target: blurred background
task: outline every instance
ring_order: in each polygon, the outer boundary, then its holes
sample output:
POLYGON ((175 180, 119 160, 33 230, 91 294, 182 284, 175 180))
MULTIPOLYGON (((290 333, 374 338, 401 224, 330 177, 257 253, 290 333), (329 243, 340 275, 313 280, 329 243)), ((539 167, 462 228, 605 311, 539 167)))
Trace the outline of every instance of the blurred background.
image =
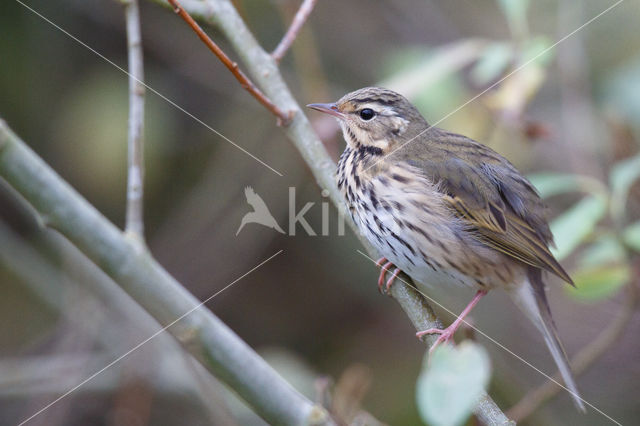
MULTIPOLYGON (((412 100, 430 122, 487 143, 529 175, 547 199, 558 246, 556 253, 578 284, 577 292, 549 276, 549 299, 568 354, 581 353, 596 360, 577 380, 585 399, 624 425, 637 423, 640 413, 637 394, 640 389, 640 316, 635 308, 640 263, 640 186, 633 184, 640 173, 640 72, 640 1, 626 0, 548 52, 539 54, 607 8, 614 1, 403 1, 321 0, 280 68, 300 104, 332 101, 362 86, 381 85, 400 91, 412 100), (518 68, 517 72, 456 113, 449 113, 518 68)), ((300 155, 275 124, 274 118, 251 98, 179 18, 167 9, 143 0, 141 7, 146 83, 285 175, 278 176, 151 92, 146 92, 146 138, 145 221, 148 246, 160 263, 196 296, 203 300, 282 248, 285 252, 208 303, 208 307, 313 400, 328 390, 344 412, 365 411, 383 423, 405 425, 421 424, 414 393, 426 350, 398 305, 376 291, 377 268, 354 250, 361 248, 352 232, 337 235, 338 211, 330 207, 330 236, 311 236, 299 225, 294 237, 251 223, 235 236, 243 216, 250 211, 243 190, 249 185, 263 198, 281 227, 288 229, 289 187, 295 188, 297 209, 314 202, 305 218, 320 235, 324 198, 300 155)), ((155 332, 157 325, 63 238, 39 227, 32 211, 4 181, 0 185, 0 424, 17 424, 155 332)), ((117 226, 124 225, 126 178, 127 76, 14 1, 3 1, 0 7, 0 117, 52 167, 117 226)), ((169 335, 161 335, 29 422, 35 425, 91 425, 264 424, 185 354, 169 335)), ((31 0, 24 2, 120 66, 126 68, 126 37, 121 3, 110 0, 31 0)), ((540 336, 502 293, 494 292, 472 312, 476 326, 543 371, 553 374, 554 364, 540 336)), ((493 371, 489 393, 505 411, 546 381, 539 373, 481 336, 474 336, 490 353, 493 371)), ((301 2, 294 0, 235 0, 234 4, 265 49, 274 49, 301 2)), ((607 424, 608 420, 591 408, 585 416, 576 412, 567 394, 561 394, 537 408, 521 424, 607 424)), ((311 112, 309 117, 335 160, 345 146, 335 121, 311 112)), ((449 309, 458 313, 469 301, 470 292, 446 289, 429 295, 449 309)), ((217 30, 206 29, 232 58, 239 58, 217 30)), ((438 310, 446 324, 454 318, 438 310)))

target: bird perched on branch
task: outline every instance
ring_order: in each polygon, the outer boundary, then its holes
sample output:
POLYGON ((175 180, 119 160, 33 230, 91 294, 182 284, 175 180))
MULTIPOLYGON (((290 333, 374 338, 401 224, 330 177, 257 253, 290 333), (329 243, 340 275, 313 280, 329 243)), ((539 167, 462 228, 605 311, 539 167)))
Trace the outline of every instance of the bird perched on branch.
POLYGON ((338 185, 346 201, 349 212, 360 230, 382 255, 379 287, 383 287, 387 272, 393 271, 386 285, 388 289, 401 270, 409 275, 420 287, 461 285, 476 290, 476 294, 465 310, 448 328, 423 330, 416 335, 439 334, 436 345, 451 340, 464 317, 487 292, 494 288, 503 288, 543 334, 546 343, 578 408, 584 408, 554 324, 545 292, 542 274, 547 270, 573 286, 572 280, 548 249, 554 241, 545 216, 545 206, 531 183, 507 160, 486 146, 464 136, 430 126, 414 106, 400 94, 383 88, 369 87, 347 94, 335 103, 307 105, 311 108, 337 117, 347 144, 338 164, 338 185))

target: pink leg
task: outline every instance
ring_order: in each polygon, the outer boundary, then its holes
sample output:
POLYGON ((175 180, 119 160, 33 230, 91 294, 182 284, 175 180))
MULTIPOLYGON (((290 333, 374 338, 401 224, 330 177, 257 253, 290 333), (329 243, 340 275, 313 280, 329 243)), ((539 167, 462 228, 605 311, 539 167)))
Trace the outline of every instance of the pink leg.
POLYGON ((387 262, 382 268, 380 274, 378 282, 378 287, 380 292, 382 293, 383 291, 383 286, 385 282, 386 273, 390 270, 390 268, 394 266, 392 262, 387 262))
POLYGON ((393 273, 391 277, 387 280, 386 287, 386 292, 388 293, 394 281, 401 272, 402 271, 398 268, 396 268, 393 273))
POLYGON ((440 344, 444 342, 445 343, 451 340, 464 319, 471 311, 474 307, 487 292, 484 290, 479 290, 467 306, 450 326, 445 329, 432 328, 416 333, 416 337, 420 338, 425 335, 432 334, 438 334, 440 335, 436 341, 432 346, 429 352, 432 353, 435 348, 440 344))
POLYGON ((379 267, 388 262, 388 259, 384 258, 386 257, 381 257, 381 258, 377 260, 376 265, 377 266, 379 267))

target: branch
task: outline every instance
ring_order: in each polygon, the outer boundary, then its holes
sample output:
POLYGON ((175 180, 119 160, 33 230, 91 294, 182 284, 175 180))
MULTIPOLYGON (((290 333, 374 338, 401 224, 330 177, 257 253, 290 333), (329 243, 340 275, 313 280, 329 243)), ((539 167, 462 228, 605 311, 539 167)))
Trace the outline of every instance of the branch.
POLYGON ((239 82, 243 88, 249 92, 258 102, 264 106, 273 114, 278 118, 278 124, 282 126, 287 126, 290 122, 293 116, 293 111, 285 112, 277 106, 266 96, 258 88, 239 68, 238 64, 230 59, 219 46, 215 44, 189 14, 180 4, 177 0, 167 0, 174 9, 193 30, 203 42, 229 70, 239 82))
POLYGON ((137 239, 128 238, 67 184, 13 133, 4 122, 0 119, 0 175, 32 205, 41 217, 42 221, 60 232, 115 281, 140 305, 163 326, 172 325, 167 331, 182 342, 183 346, 209 371, 218 377, 238 393, 267 422, 275 424, 333 424, 325 410, 315 405, 295 390, 244 342, 161 267, 137 239), (181 322, 174 321, 183 316, 181 322))
POLYGON ((143 197, 144 167, 143 147, 144 137, 144 100, 145 94, 143 60, 138 0, 121 0, 124 5, 124 10, 127 32, 127 41, 129 72, 129 112, 128 135, 128 173, 126 219, 125 231, 144 241, 143 197))
MULTIPOLYGON (((578 352, 571 360, 571 366, 574 373, 577 377, 585 371, 607 351, 622 334, 632 317, 638 305, 638 289, 636 283, 628 283, 627 288, 628 295, 617 317, 587 345, 578 352)), ((563 388, 557 385, 564 382, 557 372, 551 380, 546 381, 543 385, 527 393, 516 405, 509 409, 507 413, 509 417, 519 422, 531 415, 538 407, 557 395, 563 388)))
MULTIPOLYGON (((92 360, 91 364, 75 363, 75 374, 60 376, 55 381, 49 376, 46 381, 41 377, 38 381, 40 392, 46 391, 41 385, 47 382, 47 394, 63 394, 86 377, 89 366, 102 367, 130 349, 133 339, 142 340, 155 333, 161 326, 138 304, 101 270, 63 237, 53 232, 33 232, 30 228, 28 240, 21 238, 0 221, 0 265, 7 268, 46 306, 66 317, 72 316, 72 321, 84 324, 85 319, 76 317, 70 310, 68 297, 61 297, 69 292, 75 294, 82 290, 83 294, 87 291, 90 303, 105 307, 104 312, 99 310, 98 315, 104 315, 110 326, 92 335, 102 348, 108 348, 109 359, 92 360), (59 268, 61 259, 66 267, 59 268), (78 372, 79 364, 84 367, 78 372)), ((206 411, 211 419, 223 420, 221 424, 231 424, 225 416, 229 409, 220 392, 221 383, 211 375, 202 373, 202 368, 195 369, 195 361, 170 334, 160 334, 154 339, 153 346, 160 364, 169 363, 177 370, 168 375, 162 368, 159 373, 152 373, 159 392, 175 392, 192 395, 206 411), (174 372, 182 379, 175 381, 174 372)), ((8 377, 0 371, 0 394, 22 392, 25 396, 37 394, 26 377, 37 377, 38 369, 29 368, 10 389, 2 383, 8 377)), ((122 384, 122 380, 109 380, 121 374, 122 369, 110 368, 106 380, 103 374, 82 386, 83 394, 95 387, 104 388, 105 381, 113 384, 112 390, 122 384)), ((134 372, 134 377, 148 372, 134 372)))
MULTIPOLYGON (((429 328, 442 328, 442 324, 425 298, 412 286, 412 282, 408 275, 403 273, 398 276, 397 280, 390 289, 390 293, 401 306, 418 332, 429 328), (404 285, 398 285, 401 281, 404 285)), ((498 406, 486 392, 483 392, 473 412, 483 425, 516 425, 513 421, 509 420, 510 416, 505 415, 498 406)), ((422 338, 430 348, 438 337, 434 335, 428 335, 422 338)))
MULTIPOLYGON (((236 51, 242 58, 252 76, 273 102, 283 110, 292 110, 294 114, 290 125, 283 129, 287 136, 296 147, 309 167, 319 187, 327 191, 331 200, 340 211, 344 211, 344 201, 338 189, 334 178, 336 165, 315 133, 305 115, 300 108, 279 72, 276 61, 259 44, 229 0, 183 0, 182 3, 189 13, 218 28, 227 38, 236 51)), ((441 326, 428 302, 409 284, 397 281, 391 289, 391 294, 405 311, 418 331, 441 326)), ((510 422, 488 395, 480 401, 474 412, 486 425, 502 425, 510 422)), ((379 257, 375 250, 358 232, 353 221, 347 220, 349 224, 359 238, 371 258, 379 257)), ((157 3, 167 6, 165 0, 151 0, 157 3)), ((436 340, 428 338, 427 341, 430 345, 436 340)), ((410 283, 406 276, 405 281, 410 283)))
POLYGON ((296 38, 299 32, 311 13, 318 0, 304 0, 296 14, 288 30, 276 48, 271 54, 272 58, 278 63, 280 62, 296 38))

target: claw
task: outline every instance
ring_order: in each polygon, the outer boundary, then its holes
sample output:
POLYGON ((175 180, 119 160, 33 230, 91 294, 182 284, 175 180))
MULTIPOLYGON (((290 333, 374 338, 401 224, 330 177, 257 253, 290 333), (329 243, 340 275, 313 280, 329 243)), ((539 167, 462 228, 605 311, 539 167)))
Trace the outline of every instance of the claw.
POLYGON ((386 292, 389 293, 391 287, 394 281, 401 272, 402 271, 398 268, 396 268, 393 273, 391 277, 387 280, 386 285, 386 292))
POLYGON ((416 337, 420 338, 426 335, 435 334, 441 334, 436 340, 429 350, 429 354, 431 355, 437 346, 443 343, 447 343, 453 340, 453 337, 458 327, 455 323, 445 329, 432 328, 422 331, 416 333, 416 337))
POLYGON ((383 288, 385 281, 386 274, 389 270, 390 268, 394 266, 392 262, 387 262, 382 268, 380 274, 378 282, 378 287, 380 292, 383 293, 383 288))

